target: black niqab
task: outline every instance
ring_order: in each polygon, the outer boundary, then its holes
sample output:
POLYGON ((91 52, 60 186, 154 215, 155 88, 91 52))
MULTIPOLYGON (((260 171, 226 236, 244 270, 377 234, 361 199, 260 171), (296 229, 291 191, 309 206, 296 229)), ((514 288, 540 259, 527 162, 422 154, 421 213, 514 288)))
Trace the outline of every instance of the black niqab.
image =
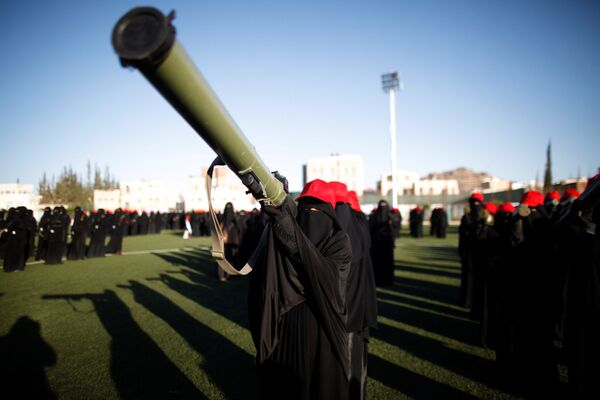
POLYGON ((391 213, 390 208, 387 202, 385 201, 379 201, 378 206, 373 215, 372 218, 374 217, 374 221, 378 222, 379 223, 387 223, 390 219, 390 215, 391 213))
POLYGON ((327 211, 327 206, 323 203, 317 203, 315 204, 301 204, 298 209, 297 221, 300 227, 310 241, 318 248, 322 247, 323 243, 331 236, 334 225, 333 218, 327 211))

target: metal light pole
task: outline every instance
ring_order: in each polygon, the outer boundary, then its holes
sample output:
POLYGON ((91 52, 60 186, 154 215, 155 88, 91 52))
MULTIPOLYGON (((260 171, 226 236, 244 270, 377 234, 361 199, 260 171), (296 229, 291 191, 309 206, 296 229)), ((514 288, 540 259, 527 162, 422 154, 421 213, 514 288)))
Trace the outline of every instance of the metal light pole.
POLYGON ((392 193, 392 208, 398 208, 397 167, 396 163, 397 159, 396 136, 396 91, 402 90, 402 84, 398 77, 398 73, 394 70, 389 73, 382 75, 382 85, 384 92, 389 93, 390 99, 390 124, 391 146, 392 193))

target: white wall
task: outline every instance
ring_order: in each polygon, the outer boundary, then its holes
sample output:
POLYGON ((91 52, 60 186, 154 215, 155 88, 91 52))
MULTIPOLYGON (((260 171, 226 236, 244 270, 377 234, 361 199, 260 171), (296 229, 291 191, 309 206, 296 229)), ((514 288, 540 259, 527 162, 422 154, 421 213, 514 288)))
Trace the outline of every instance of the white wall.
POLYGON ((166 212, 176 208, 176 204, 178 200, 178 196, 169 183, 157 180, 140 180, 136 181, 129 181, 120 183, 121 195, 121 207, 141 211, 157 211, 166 212))
POLYGON ((113 210, 121 207, 121 192, 118 188, 114 190, 94 190, 94 209, 99 210, 97 209, 113 210))
POLYGON ((39 205, 39 197, 34 194, 33 184, 14 184, 0 184, 0 209, 8 209, 12 207, 16 207, 23 206, 36 211, 39 205))

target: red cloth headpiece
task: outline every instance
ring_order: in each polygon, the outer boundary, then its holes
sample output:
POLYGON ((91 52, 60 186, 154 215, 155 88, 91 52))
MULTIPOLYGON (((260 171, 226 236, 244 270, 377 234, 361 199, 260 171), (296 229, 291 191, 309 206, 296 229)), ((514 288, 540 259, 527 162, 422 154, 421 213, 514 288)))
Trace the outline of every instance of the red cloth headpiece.
POLYGON ((306 197, 312 197, 331 204, 334 209, 336 204, 336 197, 334 191, 329 183, 319 179, 314 180, 309 182, 305 185, 301 194, 296 199, 296 201, 306 197))
POLYGON ((484 198, 483 194, 480 192, 475 192, 471 194, 470 199, 476 200, 480 202, 483 202, 484 198))
POLYGON ((507 202, 505 202, 499 206, 497 210, 498 212, 513 213, 516 209, 511 203, 507 202))
POLYGON ((572 188, 567 188, 563 195, 563 199, 577 198, 581 195, 580 194, 576 189, 572 188))
POLYGON ((495 215, 497 211, 497 207, 495 203, 489 202, 488 202, 484 204, 484 209, 490 213, 490 214, 495 215))
POLYGON ((533 190, 526 192, 521 201, 521 204, 524 204, 530 207, 534 207, 538 206, 543 205, 544 201, 544 197, 543 194, 537 191, 533 190))
POLYGON ((349 191, 348 194, 350 207, 354 210, 358 212, 362 212, 358 198, 357 193, 354 191, 349 191))
POLYGON ((552 191, 548 193, 547 192, 545 200, 548 201, 557 200, 555 201, 560 201, 560 194, 556 191, 552 191))
POLYGON ((349 197, 348 192, 347 185, 341 182, 335 181, 334 181, 329 182, 329 183, 334 192, 337 204, 338 203, 349 203, 349 197))

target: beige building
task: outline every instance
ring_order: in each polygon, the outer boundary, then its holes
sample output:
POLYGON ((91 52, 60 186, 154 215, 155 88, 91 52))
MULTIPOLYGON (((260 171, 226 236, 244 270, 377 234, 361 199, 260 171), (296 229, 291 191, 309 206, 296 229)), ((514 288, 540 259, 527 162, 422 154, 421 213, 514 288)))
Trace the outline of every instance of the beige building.
POLYGON ((320 179, 326 181, 337 181, 345 183, 349 190, 355 190, 358 195, 362 195, 364 188, 364 164, 361 156, 357 155, 332 155, 327 157, 310 159, 303 167, 303 185, 315 179, 320 179))
POLYGON ((23 206, 29 209, 36 210, 39 206, 39 196, 35 195, 33 185, 29 184, 13 183, 15 184, 0 184, 0 209, 8 209, 12 207, 16 207, 23 206))
POLYGON ((120 185, 120 192, 121 198, 120 203, 122 208, 133 209, 140 211, 155 211, 166 212, 170 210, 174 210, 178 201, 178 197, 169 183, 157 180, 139 180, 123 182, 120 185))
POLYGON ((98 210, 99 209, 109 210, 113 210, 121 207, 121 192, 118 188, 113 190, 94 190, 94 200, 93 198, 94 209, 98 210))
POLYGON ((453 179, 458 182, 460 193, 469 193, 475 191, 483 191, 492 192, 506 190, 510 189, 510 181, 496 177, 484 172, 477 172, 464 167, 461 167, 456 169, 438 173, 430 173, 423 179, 437 179, 448 180, 453 179))
POLYGON ((495 176, 491 176, 483 179, 481 183, 481 189, 485 192, 496 192, 510 190, 511 188, 511 181, 500 178, 495 176))
MULTIPOLYGON (((398 170, 396 171, 397 187, 397 191, 400 196, 407 194, 412 194, 415 182, 419 180, 419 173, 412 171, 398 170)), ((381 183, 381 194, 385 196, 391 194, 392 188, 392 175, 393 174, 389 173, 382 176, 381 183)))
MULTIPOLYGON (((397 180, 397 191, 399 196, 408 195, 452 195, 459 194, 459 183, 454 179, 434 179, 420 178, 418 173, 412 171, 398 170, 396 178, 397 180)), ((392 188, 392 180, 391 173, 382 176, 381 185, 381 194, 385 196, 391 194, 392 188)))
POLYGON ((455 195, 459 194, 459 187, 458 182, 454 179, 422 179, 414 182, 413 189, 411 194, 418 195, 455 195))

